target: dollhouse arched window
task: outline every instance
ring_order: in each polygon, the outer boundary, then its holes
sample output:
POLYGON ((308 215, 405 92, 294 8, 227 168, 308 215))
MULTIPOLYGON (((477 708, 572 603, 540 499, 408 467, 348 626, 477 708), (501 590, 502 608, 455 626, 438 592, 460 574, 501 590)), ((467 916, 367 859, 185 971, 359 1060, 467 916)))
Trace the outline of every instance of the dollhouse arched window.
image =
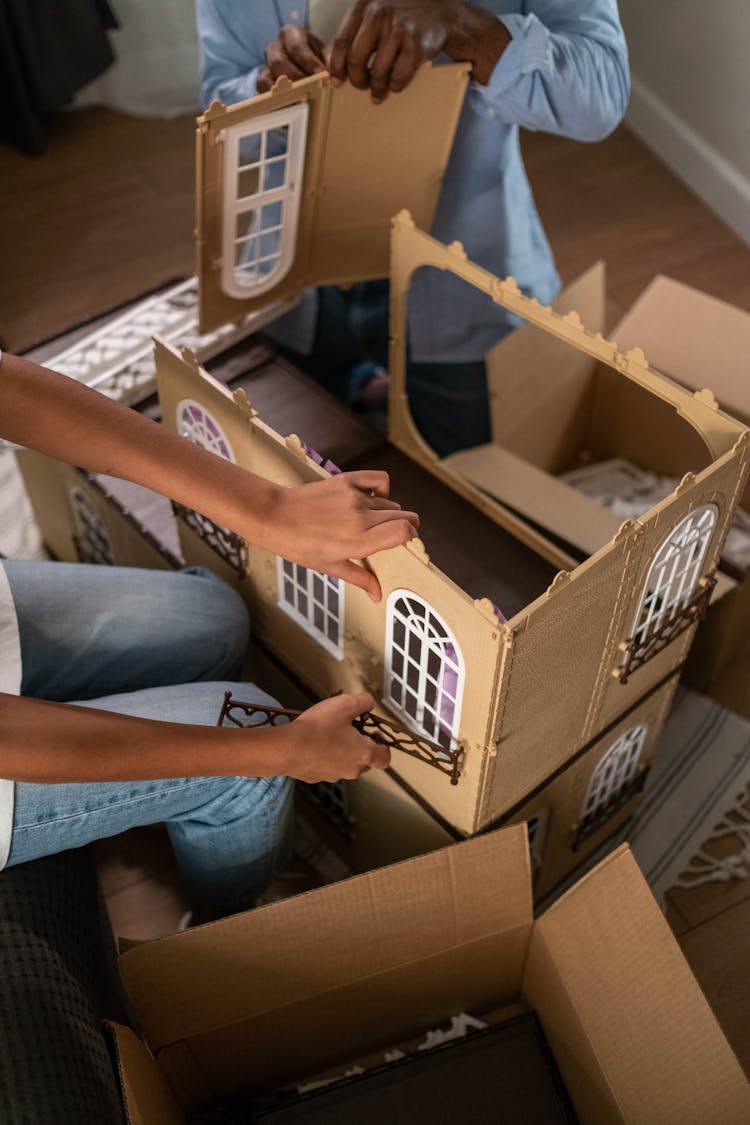
POLYGON ((455 639, 443 620, 422 598, 407 590, 397 590, 389 597, 385 662, 385 702, 414 730, 447 749, 455 748, 459 726, 465 673, 463 659, 455 639))
POLYGON ((308 105, 302 102, 224 130, 222 265, 222 287, 228 295, 242 299, 262 294, 280 282, 289 271, 294 261, 303 177, 308 115, 308 105))
POLYGON ((83 563, 107 565, 114 565, 114 558, 109 535, 97 508, 82 489, 73 487, 70 494, 75 532, 74 540, 79 561, 83 563))
POLYGON ((650 567, 634 625, 633 639, 634 647, 639 648, 684 610, 696 593, 708 549, 717 522, 718 510, 716 504, 707 504, 694 509, 675 526, 659 549, 650 567))
POLYGON ((619 804, 624 795, 629 793, 638 773, 639 763, 646 739, 647 729, 646 724, 639 724, 626 731, 607 751, 597 766, 589 782, 582 810, 582 823, 587 824, 606 815, 608 810, 619 804))
POLYGON ((177 429, 179 434, 224 459, 234 462, 235 458, 230 444, 222 428, 210 412, 198 402, 191 399, 183 399, 177 406, 176 415, 177 429))
POLYGON ((295 621, 324 648, 339 660, 343 658, 342 625, 344 618, 344 584, 338 579, 280 558, 278 562, 278 600, 280 608, 295 621))

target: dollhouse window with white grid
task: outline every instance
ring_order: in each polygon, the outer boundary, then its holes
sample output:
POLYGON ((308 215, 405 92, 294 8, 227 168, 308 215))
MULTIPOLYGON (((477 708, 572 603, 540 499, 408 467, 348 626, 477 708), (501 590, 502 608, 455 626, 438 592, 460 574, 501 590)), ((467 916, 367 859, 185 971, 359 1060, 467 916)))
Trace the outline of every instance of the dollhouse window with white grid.
POLYGON ((223 185, 222 286, 227 295, 242 299, 262 294, 281 281, 289 271, 294 261, 303 177, 308 115, 308 106, 303 102, 226 129, 221 135, 224 143, 223 185))
POLYGON ((180 435, 218 456, 233 462, 235 458, 229 442, 222 428, 210 412, 198 402, 190 399, 184 399, 178 404, 176 412, 177 429, 180 435))
POLYGON ((91 564, 114 565, 114 558, 110 538, 97 508, 82 489, 74 486, 70 493, 75 531, 74 538, 79 562, 91 564))
POLYGON ((646 724, 640 724, 629 729, 609 748, 597 766, 590 780, 582 811, 582 821, 587 822, 604 813, 608 807, 615 805, 619 798, 629 787, 637 775, 640 758, 644 747, 647 731, 646 724))
POLYGON ((710 542, 717 522, 718 508, 713 504, 706 504, 695 509, 676 525, 659 549, 651 565, 635 622, 633 641, 637 648, 663 626, 679 615, 696 593, 710 542))
POLYGON ((385 702, 412 729, 447 749, 455 749, 459 726, 465 673, 463 659, 455 640, 442 618, 421 598, 406 589, 392 593, 388 603, 385 682, 385 702))
POLYGON ((343 659, 342 625, 344 618, 344 584, 338 579, 280 558, 278 562, 278 600, 280 608, 295 621, 324 648, 338 659, 343 659))

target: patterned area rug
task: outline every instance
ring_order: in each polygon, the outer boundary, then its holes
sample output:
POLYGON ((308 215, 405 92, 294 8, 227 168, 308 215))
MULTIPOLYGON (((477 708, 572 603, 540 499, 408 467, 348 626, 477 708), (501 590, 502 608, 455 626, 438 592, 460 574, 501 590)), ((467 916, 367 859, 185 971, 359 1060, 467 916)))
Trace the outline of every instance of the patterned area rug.
POLYGON ((664 729, 639 810, 621 839, 627 839, 657 899, 663 904, 666 892, 672 887, 694 887, 707 882, 723 882, 750 876, 750 723, 705 696, 683 689, 678 695, 664 729), (730 844, 725 855, 718 856, 706 845, 719 839, 730 844))

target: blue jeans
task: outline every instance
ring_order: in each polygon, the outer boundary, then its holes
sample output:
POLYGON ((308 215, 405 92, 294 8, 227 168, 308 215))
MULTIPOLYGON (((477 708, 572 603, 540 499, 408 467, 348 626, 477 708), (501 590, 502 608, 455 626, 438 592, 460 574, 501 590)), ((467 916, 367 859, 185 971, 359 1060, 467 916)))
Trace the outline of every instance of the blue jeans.
MULTIPOLYGON (((22 694, 159 720, 215 726, 226 689, 243 699, 272 705, 275 701, 252 685, 237 682, 249 634, 247 610, 238 594, 202 567, 175 572, 61 563, 6 561, 5 566, 18 614, 23 664, 22 694)), ((292 782, 284 777, 258 779, 238 776, 96 783, 17 784, 10 865, 71 848, 135 827, 165 821, 186 888, 195 907, 206 915, 219 915, 251 906, 286 856, 292 808, 292 782)))

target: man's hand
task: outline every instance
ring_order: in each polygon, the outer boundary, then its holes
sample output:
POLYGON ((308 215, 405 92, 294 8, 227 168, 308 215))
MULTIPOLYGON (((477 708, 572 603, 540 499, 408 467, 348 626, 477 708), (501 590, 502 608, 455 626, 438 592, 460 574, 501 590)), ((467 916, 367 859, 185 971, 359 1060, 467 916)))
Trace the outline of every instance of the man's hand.
POLYGON ((333 42, 329 68, 335 83, 342 84, 347 78, 359 89, 370 88, 373 101, 379 103, 391 92, 399 92, 407 86, 419 66, 443 52, 456 61, 469 61, 473 66, 472 77, 479 83, 486 84, 498 60, 512 37, 496 15, 458 0, 356 0, 344 17, 333 42))
POLYGON ((257 93, 264 93, 270 90, 275 82, 282 74, 294 81, 313 74, 325 71, 327 67, 323 43, 306 28, 288 24, 282 28, 278 39, 269 44, 265 51, 266 64, 260 71, 257 81, 257 93))
POLYGON ((363 589, 375 600, 380 600, 380 589, 376 576, 353 561, 405 543, 416 535, 420 520, 415 512, 404 512, 397 503, 388 499, 390 486, 387 472, 362 470, 346 473, 313 483, 279 490, 273 521, 273 540, 268 543, 276 553, 289 560, 343 579, 363 589))
POLYGON ((284 756, 284 771, 287 776, 309 783, 338 781, 344 779, 355 779, 368 769, 384 769, 390 764, 390 750, 359 732, 351 725, 355 718, 373 708, 375 701, 369 693, 339 695, 323 701, 306 710, 293 723, 274 728, 289 747, 284 756))

